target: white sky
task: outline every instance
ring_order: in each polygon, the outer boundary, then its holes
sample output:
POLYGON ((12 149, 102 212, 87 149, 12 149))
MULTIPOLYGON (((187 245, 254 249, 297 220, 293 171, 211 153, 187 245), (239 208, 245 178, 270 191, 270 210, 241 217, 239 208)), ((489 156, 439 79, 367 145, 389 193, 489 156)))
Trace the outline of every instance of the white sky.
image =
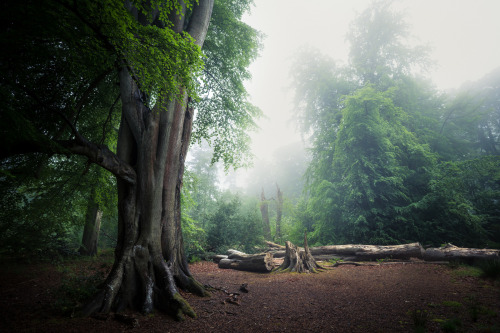
MULTIPOLYGON (((250 68, 254 78, 246 85, 253 103, 262 109, 266 117, 259 122, 261 130, 253 135, 253 152, 260 158, 268 158, 276 148, 301 139, 295 131, 295 125, 290 123, 293 94, 286 89, 290 86, 289 76, 293 54, 301 47, 310 46, 320 50, 334 59, 346 63, 349 50, 345 38, 350 22, 371 2, 366 0, 256 0, 250 16, 245 18, 246 22, 266 35, 262 54, 250 68)), ((431 45, 431 59, 437 62, 436 69, 429 75, 438 88, 443 89, 457 88, 464 82, 477 80, 500 65, 500 0, 395 0, 392 8, 406 12, 406 21, 410 26, 412 35, 417 38, 417 45, 431 45)))

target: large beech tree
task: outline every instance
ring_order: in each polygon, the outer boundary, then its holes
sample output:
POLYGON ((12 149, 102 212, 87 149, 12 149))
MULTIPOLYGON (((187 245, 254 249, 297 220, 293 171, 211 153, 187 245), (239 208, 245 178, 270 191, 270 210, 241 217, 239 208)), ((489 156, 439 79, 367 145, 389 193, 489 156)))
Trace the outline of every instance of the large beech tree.
POLYGON ((232 138, 218 138, 215 143, 216 150, 225 162, 234 163, 234 158, 224 149, 242 150, 247 142, 243 131, 254 123, 250 120, 258 111, 245 101, 246 94, 240 82, 249 76, 245 68, 255 56, 258 45, 258 34, 239 20, 251 1, 199 0, 195 2, 170 0, 132 1, 109 0, 95 1, 78 1, 64 0, 28 1, 2 5, 2 66, 1 89, 7 105, 2 115, 1 134, 6 146, 1 155, 3 169, 8 171, 10 163, 31 155, 54 154, 79 155, 111 172, 117 177, 118 197, 118 237, 113 268, 96 297, 82 310, 83 314, 114 311, 129 308, 148 313, 157 308, 171 313, 181 320, 185 314, 195 316, 194 312, 178 292, 178 287, 203 296, 207 292, 192 276, 185 258, 181 226, 180 197, 185 159, 193 126, 195 101, 199 103, 202 132, 197 137, 211 136, 217 131, 209 128, 231 122, 232 138), (92 123, 101 109, 95 108, 95 103, 110 100, 107 111, 111 115, 116 103, 121 104, 121 115, 116 148, 106 146, 89 129, 99 128, 98 132, 111 131, 108 118, 102 123, 92 123), (203 70, 202 48, 208 32, 215 41, 205 53, 217 58, 218 67, 210 64, 203 70), (228 40, 233 28, 241 33, 228 44, 229 53, 218 42, 228 40), (212 82, 217 82, 224 88, 222 92, 209 91, 212 82), (227 102, 210 107, 202 107, 210 100, 227 102), (234 85, 236 92, 227 93, 234 85), (205 77, 205 84, 198 82, 205 77), (211 17, 217 11, 218 17, 211 17))

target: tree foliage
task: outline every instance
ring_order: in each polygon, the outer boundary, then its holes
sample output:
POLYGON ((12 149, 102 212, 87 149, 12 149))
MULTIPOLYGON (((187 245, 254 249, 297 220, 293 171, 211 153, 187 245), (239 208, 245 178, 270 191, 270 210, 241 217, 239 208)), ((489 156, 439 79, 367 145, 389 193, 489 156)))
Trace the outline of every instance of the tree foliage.
POLYGON ((471 246, 483 246, 497 235, 498 194, 494 167, 498 162, 498 128, 497 124, 498 102, 495 75, 490 75, 476 87, 448 96, 438 93, 429 82, 418 75, 418 69, 423 70, 428 63, 425 48, 407 46, 407 26, 400 15, 392 11, 388 2, 375 2, 353 22, 347 39, 351 42, 350 63, 345 66, 337 66, 334 61, 314 51, 299 56, 293 69, 298 124, 304 136, 310 140, 312 158, 307 171, 308 193, 301 205, 306 212, 297 215, 298 225, 313 231, 312 242, 323 243, 361 243, 380 244, 419 241, 436 245, 449 242, 471 246), (468 173, 473 167, 477 170, 476 174, 468 173))

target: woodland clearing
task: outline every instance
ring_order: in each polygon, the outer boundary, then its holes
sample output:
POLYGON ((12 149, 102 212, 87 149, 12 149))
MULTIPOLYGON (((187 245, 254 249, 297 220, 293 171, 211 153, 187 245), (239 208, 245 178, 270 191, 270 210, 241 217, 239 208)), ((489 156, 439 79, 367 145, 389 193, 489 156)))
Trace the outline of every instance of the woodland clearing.
POLYGON ((105 276, 112 263, 112 256, 108 254, 91 260, 82 258, 60 262, 40 262, 34 263, 5 260, 0 275, 0 292, 1 330, 5 332, 195 332, 453 332, 500 332, 500 282, 479 277, 479 270, 469 266, 453 266, 429 264, 391 264, 382 262, 376 266, 357 266, 343 265, 334 268, 327 266, 327 270, 318 274, 276 273, 255 273, 218 268, 214 262, 199 262, 189 265, 193 275, 203 284, 211 287, 211 297, 200 297, 186 293, 182 293, 197 314, 197 318, 178 322, 168 315, 157 312, 145 316, 127 312, 121 316, 113 314, 86 318, 71 318, 72 307, 76 305, 74 301, 89 291, 89 287, 105 276), (248 292, 239 290, 244 283, 248 292))

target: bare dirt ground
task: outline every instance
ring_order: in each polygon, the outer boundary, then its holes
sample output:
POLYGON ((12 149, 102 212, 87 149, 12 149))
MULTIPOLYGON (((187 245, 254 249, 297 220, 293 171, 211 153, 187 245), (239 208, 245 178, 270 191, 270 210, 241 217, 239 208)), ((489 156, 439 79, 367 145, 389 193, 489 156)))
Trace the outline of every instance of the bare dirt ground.
POLYGON ((70 318, 72 304, 65 301, 71 293, 84 292, 85 283, 90 282, 97 276, 102 277, 110 267, 109 259, 99 258, 91 261, 87 260, 61 263, 38 263, 32 264, 12 262, 3 263, 0 273, 0 332, 414 332, 500 332, 500 282, 479 278, 475 269, 468 267, 451 268, 443 265, 401 264, 356 267, 347 265, 329 269, 319 274, 263 274, 219 269, 215 263, 202 262, 191 265, 192 272, 201 283, 214 287, 211 298, 201 298, 190 294, 182 293, 197 313, 197 319, 188 318, 181 323, 162 313, 144 315, 129 313, 127 319, 134 318, 134 324, 127 324, 111 315, 91 318, 70 318), (247 284, 248 293, 239 292, 241 284, 247 284))

